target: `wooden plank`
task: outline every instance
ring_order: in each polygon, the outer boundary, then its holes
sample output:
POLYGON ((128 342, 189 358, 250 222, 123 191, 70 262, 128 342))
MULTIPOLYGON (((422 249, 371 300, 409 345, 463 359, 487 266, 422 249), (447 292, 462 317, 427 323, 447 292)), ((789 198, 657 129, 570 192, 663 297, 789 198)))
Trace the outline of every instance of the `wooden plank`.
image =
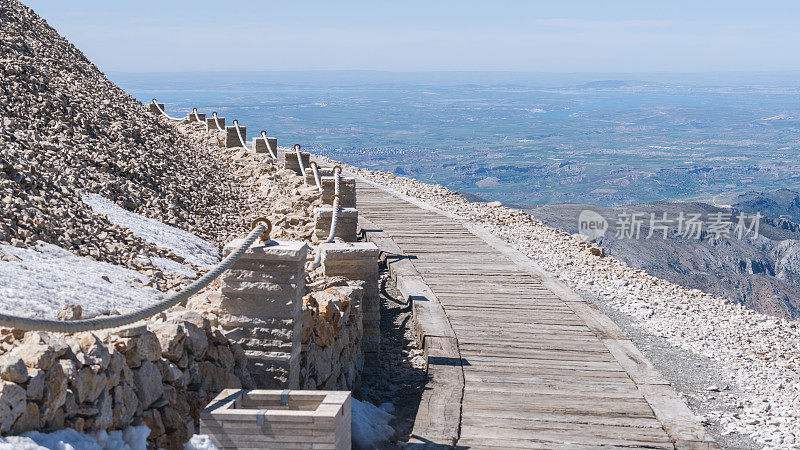
POLYGON ((458 346, 455 339, 451 338, 431 336, 426 338, 425 352, 426 352, 428 380, 420 402, 409 442, 417 444, 425 444, 429 443, 452 446, 458 440, 460 424, 460 414, 464 381, 458 346))

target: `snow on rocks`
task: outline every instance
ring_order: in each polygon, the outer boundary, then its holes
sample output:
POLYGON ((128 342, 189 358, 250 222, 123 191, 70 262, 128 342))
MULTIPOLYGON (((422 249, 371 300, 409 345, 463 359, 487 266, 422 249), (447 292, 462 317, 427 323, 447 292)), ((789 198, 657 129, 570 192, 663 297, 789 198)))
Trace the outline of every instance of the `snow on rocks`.
POLYGON ((214 443, 208 435, 193 435, 189 441, 184 445, 184 450, 220 450, 214 443))
POLYGON ((79 305, 85 315, 89 317, 108 312, 134 310, 158 301, 164 294, 146 285, 149 281, 147 277, 133 270, 103 262, 98 262, 78 256, 55 245, 39 242, 32 248, 18 248, 0 244, 0 254, 5 256, 0 263, 0 297, 5 313, 44 318, 56 318, 57 311, 66 305, 79 305))
MULTIPOLYGON (((126 210, 98 194, 87 194, 82 196, 82 201, 91 207, 94 212, 105 215, 111 223, 127 229, 137 236, 162 248, 168 249, 189 263, 206 268, 211 268, 219 262, 219 252, 215 245, 200 238, 191 233, 126 210)), ((166 258, 160 258, 163 265, 166 258)))
POLYGON ((352 418, 351 429, 352 448, 365 450, 369 449, 380 448, 382 444, 388 441, 393 437, 395 430, 389 423, 395 417, 382 409, 366 401, 362 402, 352 397, 351 402, 351 416, 352 418))
POLYGON ((675 346, 715 360, 731 374, 730 380, 720 380, 720 384, 735 384, 741 393, 737 398, 726 392, 706 391, 706 395, 725 396, 731 407, 703 418, 718 423, 728 432, 737 432, 748 435, 768 448, 800 448, 800 323, 758 313, 724 299, 693 289, 687 289, 654 277, 611 257, 603 257, 601 252, 592 252, 592 245, 576 237, 547 226, 525 212, 506 207, 469 202, 460 195, 442 186, 427 184, 386 172, 373 171, 349 166, 348 170, 473 222, 504 239, 574 289, 601 298, 615 309, 632 317, 639 327, 654 335, 664 337, 675 346))
POLYGON ((127 427, 127 429, 109 432, 104 431, 88 434, 80 433, 73 429, 63 429, 51 433, 29 432, 19 436, 12 436, 0 439, 0 450, 48 450, 52 449, 67 450, 147 450, 147 437, 151 431, 144 425, 127 427))

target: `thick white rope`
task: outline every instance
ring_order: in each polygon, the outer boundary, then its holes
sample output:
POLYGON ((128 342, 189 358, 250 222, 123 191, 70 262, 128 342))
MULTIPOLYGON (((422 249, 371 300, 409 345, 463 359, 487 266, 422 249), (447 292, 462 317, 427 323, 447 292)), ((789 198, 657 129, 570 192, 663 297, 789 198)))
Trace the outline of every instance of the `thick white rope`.
POLYGON ((212 116, 214 120, 215 127, 216 127, 218 131, 223 131, 223 129, 218 121, 217 113, 216 112, 212 112, 212 116))
MULTIPOLYGON (((323 243, 330 243, 334 241, 336 229, 338 224, 338 218, 340 210, 340 198, 339 194, 340 176, 341 169, 337 170, 334 168, 334 188, 333 207, 331 225, 328 237, 323 243)), ((317 246, 315 253, 315 258, 310 266, 310 270, 313 270, 317 268, 321 265, 321 246, 317 246)))
POLYGON ((295 144, 294 148, 297 157, 301 175, 303 176, 303 181, 306 185, 307 183, 305 177, 305 169, 303 164, 301 152, 300 151, 301 147, 299 144, 295 144))
POLYGON ((318 166, 316 162, 312 161, 311 166, 315 180, 316 185, 319 191, 322 192, 322 188, 319 174, 318 170, 318 166))
POLYGON ((262 130, 261 135, 265 142, 270 155, 274 160, 277 160, 277 156, 275 152, 273 150, 266 134, 266 131, 262 130))
POLYGON ((156 99, 153 99, 152 102, 156 107, 159 111, 162 114, 169 119, 173 121, 182 121, 183 119, 170 116, 161 108, 156 99))
POLYGON ((336 171, 334 175, 334 192, 333 205, 332 218, 331 225, 328 238, 326 239, 325 243, 333 242, 338 222, 338 218, 340 210, 340 198, 339 194, 340 190, 339 188, 340 182, 340 172, 336 171))
POLYGON ((233 125, 235 126, 236 130, 239 140, 242 145, 246 150, 248 149, 244 140, 241 134, 240 129, 238 124, 238 120, 233 120, 233 125))
POLYGON ((146 319, 182 302, 198 292, 209 284, 240 258, 243 253, 251 246, 260 235, 268 230, 266 225, 260 224, 251 231, 242 244, 211 270, 181 291, 173 294, 161 301, 135 312, 122 315, 71 321, 63 321, 22 317, 4 314, 0 313, 0 326, 24 330, 34 330, 65 333, 73 333, 121 327, 146 319))
POLYGON ((197 108, 193 108, 192 114, 194 114, 196 121, 196 122, 200 122, 201 124, 205 124, 202 120, 201 122, 199 115, 197 111, 197 108))

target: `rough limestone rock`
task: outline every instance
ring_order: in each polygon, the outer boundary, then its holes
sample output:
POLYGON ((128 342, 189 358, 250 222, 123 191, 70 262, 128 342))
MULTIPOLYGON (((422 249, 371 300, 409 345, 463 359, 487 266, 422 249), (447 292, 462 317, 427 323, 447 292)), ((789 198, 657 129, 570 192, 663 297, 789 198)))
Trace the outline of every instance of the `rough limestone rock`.
POLYGON ((152 361, 145 360, 139 368, 133 370, 133 378, 137 396, 143 409, 147 408, 161 396, 163 392, 161 374, 156 365, 152 361))
POLYGON ((23 360, 18 354, 12 354, 11 353, 0 356, 0 378, 17 383, 25 383, 28 379, 28 369, 23 360))
POLYGON ((15 383, 3 381, 0 384, 0 432, 7 432, 25 410, 26 406, 26 393, 24 389, 15 383))
POLYGON ((86 366, 79 370, 76 376, 72 381, 70 385, 78 403, 90 403, 95 401, 102 391, 106 388, 107 380, 106 376, 101 372, 90 366, 86 366))

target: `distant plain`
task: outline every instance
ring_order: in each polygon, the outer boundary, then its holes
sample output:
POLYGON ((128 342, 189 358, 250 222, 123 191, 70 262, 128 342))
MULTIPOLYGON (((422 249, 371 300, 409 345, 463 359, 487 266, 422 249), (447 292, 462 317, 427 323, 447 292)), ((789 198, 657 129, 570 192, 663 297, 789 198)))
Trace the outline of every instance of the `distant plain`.
POLYGON ((184 114, 196 106, 202 112, 216 111, 230 120, 236 118, 248 127, 248 137, 263 130, 279 138, 279 145, 301 144, 305 149, 368 168, 386 170, 489 199, 517 205, 576 203, 610 206, 658 201, 705 200, 751 190, 800 187, 800 73, 742 74, 575 74, 434 72, 430 73, 344 72, 111 73, 110 78, 145 103, 156 96, 172 114, 184 114))

